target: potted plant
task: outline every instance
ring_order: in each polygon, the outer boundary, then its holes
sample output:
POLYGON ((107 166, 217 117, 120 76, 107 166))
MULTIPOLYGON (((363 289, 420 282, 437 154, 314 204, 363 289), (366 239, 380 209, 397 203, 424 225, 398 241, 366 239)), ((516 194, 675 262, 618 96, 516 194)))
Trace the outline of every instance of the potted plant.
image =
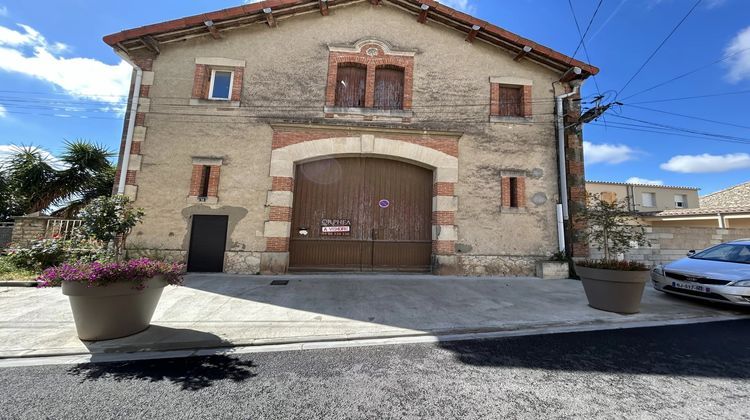
POLYGON ((619 256, 636 246, 645 246, 650 245, 645 237, 645 229, 638 224, 633 214, 628 208, 626 200, 603 200, 599 195, 589 194, 588 206, 581 211, 580 218, 587 226, 581 234, 589 242, 595 244, 596 248, 604 254, 601 260, 584 260, 575 263, 575 271, 581 279, 590 306, 606 311, 622 313, 636 313, 640 311, 640 304, 645 284, 649 278, 649 269, 644 264, 620 259, 619 256))
POLYGON ((45 270, 37 280, 40 287, 62 287, 62 293, 69 298, 79 339, 89 341, 105 340, 123 337, 135 334, 148 328, 164 288, 168 285, 181 285, 183 268, 182 264, 171 264, 142 258, 124 262, 64 264, 45 270))
POLYGON ((565 279, 569 278, 570 274, 569 262, 567 257, 563 251, 559 251, 551 255, 548 260, 542 261, 538 261, 536 264, 536 277, 544 279, 565 279))

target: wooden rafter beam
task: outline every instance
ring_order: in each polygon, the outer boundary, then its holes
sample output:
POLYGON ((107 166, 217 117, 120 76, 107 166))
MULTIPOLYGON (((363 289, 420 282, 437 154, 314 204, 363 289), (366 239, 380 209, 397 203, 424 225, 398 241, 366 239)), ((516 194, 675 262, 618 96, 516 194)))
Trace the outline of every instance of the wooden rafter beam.
POLYGON ((520 60, 532 51, 532 47, 528 46, 524 46, 516 55, 513 60, 515 61, 519 61, 520 60))
POLYGON ((147 49, 153 53, 158 55, 159 53, 160 55, 160 49, 158 41, 155 40, 152 36, 148 35, 147 36, 141 37, 140 40, 145 47, 147 49))
POLYGON ((466 42, 473 43, 482 27, 478 25, 473 25, 470 32, 468 34, 466 38, 466 42))
POLYGON ((217 39, 222 39, 223 37, 220 32, 219 32, 215 26, 213 21, 212 20, 208 20, 204 22, 204 23, 213 38, 219 40, 217 39))
POLYGON ((424 24, 427 22, 429 7, 430 9, 429 5, 423 4, 422 4, 420 8, 421 10, 418 16, 418 17, 417 21, 422 24, 424 24))
POLYGON ((572 67, 566 71, 560 79, 560 82, 568 82, 575 79, 580 78, 582 74, 582 69, 578 67, 572 67))
POLYGON ((267 22, 269 27, 274 28, 277 26, 277 23, 272 10, 271 8, 264 8, 263 11, 265 13, 266 19, 267 22))
POLYGON ((328 16, 329 14, 328 4, 328 0, 319 0, 319 6, 320 12, 322 16, 328 16))

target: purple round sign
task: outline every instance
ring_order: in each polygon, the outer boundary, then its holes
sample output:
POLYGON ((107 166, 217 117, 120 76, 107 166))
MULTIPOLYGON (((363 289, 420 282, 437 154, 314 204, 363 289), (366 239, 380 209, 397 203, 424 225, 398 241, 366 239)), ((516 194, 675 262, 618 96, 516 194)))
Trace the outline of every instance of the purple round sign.
POLYGON ((380 208, 385 209, 389 207, 390 207, 391 204, 389 200, 385 199, 381 200, 378 202, 380 208))

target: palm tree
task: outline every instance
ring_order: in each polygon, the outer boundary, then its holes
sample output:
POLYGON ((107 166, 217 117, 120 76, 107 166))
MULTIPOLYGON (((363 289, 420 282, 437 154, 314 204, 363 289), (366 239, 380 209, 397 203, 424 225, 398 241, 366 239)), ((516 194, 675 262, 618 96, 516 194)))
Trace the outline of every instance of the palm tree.
POLYGON ((78 209, 94 198, 103 195, 110 195, 114 181, 115 169, 109 159, 115 155, 103 146, 82 140, 66 141, 64 153, 56 159, 37 147, 29 146, 20 146, 6 159, 1 170, 8 191, 17 205, 11 210, 25 214, 40 212, 56 207, 66 208, 71 205, 70 211, 78 209))

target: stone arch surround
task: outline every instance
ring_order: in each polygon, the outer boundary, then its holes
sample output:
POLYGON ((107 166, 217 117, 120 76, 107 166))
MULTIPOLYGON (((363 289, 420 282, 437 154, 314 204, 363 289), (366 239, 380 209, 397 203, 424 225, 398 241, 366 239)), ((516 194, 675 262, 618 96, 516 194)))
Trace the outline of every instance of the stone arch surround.
POLYGON ((457 239, 457 229, 455 222, 458 200, 455 194, 455 185, 458 180, 458 135, 440 138, 422 134, 363 134, 340 136, 332 136, 312 130, 291 133, 275 131, 270 164, 271 189, 268 193, 266 205, 268 211, 263 233, 266 243, 266 249, 261 258, 261 271, 270 274, 285 273, 288 267, 292 215, 295 167, 300 163, 328 158, 353 156, 376 157, 404 161, 431 169, 433 173, 433 241, 434 271, 439 274, 454 274, 457 267, 457 259, 455 255, 455 246, 457 239))

